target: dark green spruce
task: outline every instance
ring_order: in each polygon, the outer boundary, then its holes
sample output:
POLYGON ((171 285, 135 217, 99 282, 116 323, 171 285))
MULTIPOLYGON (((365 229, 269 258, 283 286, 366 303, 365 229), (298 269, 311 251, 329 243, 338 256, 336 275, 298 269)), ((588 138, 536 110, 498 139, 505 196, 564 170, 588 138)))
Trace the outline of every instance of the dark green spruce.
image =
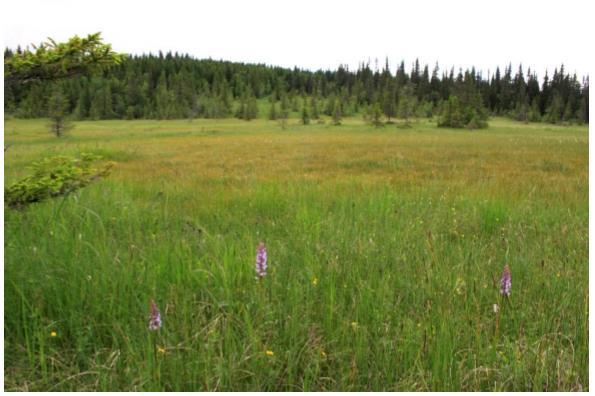
MULTIPOLYGON (((302 118, 306 110, 310 119, 317 119, 321 113, 333 118, 336 124, 343 117, 356 115, 368 109, 380 109, 384 119, 403 118, 408 122, 412 118, 437 116, 438 124, 453 127, 482 127, 490 115, 505 116, 526 122, 588 123, 588 76, 581 79, 566 72, 563 65, 550 75, 545 75, 541 85, 536 73, 521 66, 513 73, 511 64, 502 71, 498 68, 488 78, 473 69, 440 71, 437 64, 431 71, 428 65, 423 66, 416 60, 408 72, 402 61, 393 73, 388 63, 380 70, 373 70, 368 63, 361 63, 356 71, 340 65, 336 70, 312 71, 206 59, 195 59, 187 55, 160 53, 156 55, 129 56, 113 67, 98 74, 74 76, 58 81, 67 105, 63 114, 76 119, 150 119, 221 118, 233 116, 247 120, 259 117, 274 119, 288 117, 291 112, 302 118), (269 98, 272 102, 270 112, 258 113, 257 99, 269 98)), ((52 92, 56 91, 55 82, 42 80, 24 84, 8 84, 5 77, 5 113, 16 118, 50 117, 52 92)), ((14 50, 5 49, 5 61, 14 55, 14 50)))

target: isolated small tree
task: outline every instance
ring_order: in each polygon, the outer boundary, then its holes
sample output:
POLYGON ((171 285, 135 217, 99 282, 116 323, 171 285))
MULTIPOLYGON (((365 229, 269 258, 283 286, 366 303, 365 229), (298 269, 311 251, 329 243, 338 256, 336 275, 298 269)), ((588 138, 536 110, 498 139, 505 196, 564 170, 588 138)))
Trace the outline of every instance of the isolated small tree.
POLYGON ((299 110, 298 96, 292 95, 291 102, 291 110, 294 112, 298 112, 299 110))
POLYGON ((49 129, 58 138, 62 137, 68 130, 72 129, 72 123, 68 121, 66 115, 68 107, 68 100, 64 94, 60 86, 56 85, 50 98, 48 104, 48 112, 50 120, 49 129))
POLYGON ((258 115, 258 106, 256 98, 250 93, 250 94, 242 96, 240 102, 236 111, 236 117, 244 120, 249 121, 257 117, 258 115))
POLYGON ((91 101, 88 89, 83 89, 80 94, 75 107, 74 112, 75 117, 80 120, 85 119, 88 115, 91 101))
POLYGON ((323 110, 324 114, 328 116, 332 116, 337 101, 335 96, 331 94, 327 99, 323 110))
MULTIPOLYGON (((98 85, 89 109, 89 117, 93 119, 108 119, 114 117, 112 99, 112 93, 109 84, 104 84, 102 83, 98 85)), ((163 107, 163 113, 159 112, 157 114, 159 118, 167 118, 168 112, 171 107, 163 107)))
POLYGON ((249 121, 249 120, 257 118, 259 110, 258 108, 258 104, 256 98, 252 95, 248 98, 246 106, 246 115, 244 119, 249 121))
POLYGON ((529 107, 527 103, 525 102, 518 102, 515 109, 515 114, 516 118, 518 121, 527 122, 529 121, 529 107))
POLYGON ((563 119, 565 122, 569 122, 573 120, 575 115, 575 111, 574 113, 572 109, 571 102, 569 101, 567 101, 563 115, 563 119))
POLYGON ((390 85, 385 91, 382 98, 382 110, 387 119, 390 123, 391 117, 395 117, 397 112, 396 105, 396 91, 390 85))
POLYGON ((289 101, 287 97, 284 93, 281 97, 281 102, 280 106, 281 116, 283 118, 288 118, 289 116, 290 106, 289 101))
POLYGON ((215 118, 224 118, 232 114, 233 106, 233 99, 230 88, 223 87, 219 95, 214 102, 213 110, 215 118))
POLYGON ((246 119, 247 111, 247 105, 246 100, 243 96, 240 100, 240 103, 239 103, 235 113, 235 116, 240 119, 246 119))
POLYGON ((301 121, 303 125, 308 125, 310 122, 310 116, 309 114, 307 102, 304 100, 301 113, 301 121))
POLYGON ((528 121, 533 122, 537 122, 541 121, 541 115, 539 106, 539 102, 538 97, 534 98, 528 114, 528 121))
POLYGON ((515 110, 515 118, 519 121, 528 122, 529 120, 529 110, 530 112, 529 106, 528 99, 526 95, 523 95, 519 100, 516 105, 515 110))
POLYGON ((474 93, 467 96, 464 100, 455 95, 451 95, 448 100, 442 103, 441 108, 440 115, 437 123, 439 127, 461 128, 465 127, 469 129, 485 128, 488 127, 487 118, 487 113, 482 104, 480 94, 474 93))
POLYGON ((551 103, 548 108, 546 114, 546 118, 547 122, 552 123, 558 123, 561 119, 564 108, 563 107, 562 99, 559 94, 556 93, 553 98, 551 103))
POLYGON ((342 115, 340 101, 336 98, 333 108, 332 116, 332 120, 334 125, 341 125, 342 115))
MULTIPOLYGON (((191 122, 200 114, 201 110, 201 103, 199 99, 196 95, 193 95, 190 104, 187 114, 189 122, 191 122)), ((129 106, 126 110, 126 119, 134 119, 134 107, 129 106)))
POLYGON ((314 119, 316 120, 320 118, 320 112, 318 106, 318 102, 316 96, 312 96, 310 100, 310 111, 312 119, 314 119))
POLYGON ((579 107, 577 110, 576 118, 578 119, 581 124, 589 121, 588 118, 588 97, 584 96, 583 97, 579 105, 579 107))
POLYGON ((282 129, 286 129, 289 115, 289 109, 288 102, 286 96, 283 96, 281 100, 281 109, 280 113, 278 117, 279 123, 282 129))
POLYGON ((413 88, 411 84, 407 84, 400 90, 398 108, 397 113, 398 117, 404 119, 406 125, 409 125, 409 119, 414 113, 416 107, 417 101, 413 94, 413 88))
POLYGON ((370 122, 376 127, 378 127, 383 126, 382 117, 382 111, 378 102, 376 102, 371 107, 369 116, 370 118, 370 122))
POLYGON ((454 96, 450 96, 448 100, 442 104, 442 109, 438 121, 438 127, 444 127, 461 128, 464 126, 462 118, 462 113, 460 103, 458 97, 454 96))
POLYGON ((350 98, 345 88, 341 89, 341 93, 338 97, 339 104, 340 106, 341 116, 346 116, 351 115, 350 108, 350 98))
POLYGON ((277 114, 276 103, 277 102, 273 101, 272 100, 269 112, 269 120, 276 120, 278 116, 277 114))
POLYGON ((430 119, 433 117, 434 107, 433 103, 430 101, 424 101, 418 105, 417 114, 421 117, 425 117, 430 119))

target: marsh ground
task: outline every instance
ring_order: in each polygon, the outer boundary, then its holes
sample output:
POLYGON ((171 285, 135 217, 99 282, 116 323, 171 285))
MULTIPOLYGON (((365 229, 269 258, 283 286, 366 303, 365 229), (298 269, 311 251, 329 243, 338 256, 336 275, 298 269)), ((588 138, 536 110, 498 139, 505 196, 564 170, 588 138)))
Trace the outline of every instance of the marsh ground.
POLYGON ((588 128, 530 124, 493 119, 488 130, 437 129, 434 122, 422 120, 407 128, 375 128, 348 117, 340 127, 327 124, 298 125, 294 118, 284 130, 275 122, 262 120, 80 121, 66 139, 57 139, 48 134, 45 120, 5 120, 5 184, 9 184, 26 174, 29 163, 51 155, 93 152, 118 163, 109 177, 65 198, 34 205, 22 211, 5 210, 4 269, 5 390, 588 390, 588 128), (258 241, 267 243, 270 273, 260 282, 255 281, 254 260, 258 241), (163 313, 164 327, 158 332, 147 331, 149 300, 154 298, 163 313), (512 294, 507 302, 500 297, 498 281, 505 263, 512 271, 512 294))

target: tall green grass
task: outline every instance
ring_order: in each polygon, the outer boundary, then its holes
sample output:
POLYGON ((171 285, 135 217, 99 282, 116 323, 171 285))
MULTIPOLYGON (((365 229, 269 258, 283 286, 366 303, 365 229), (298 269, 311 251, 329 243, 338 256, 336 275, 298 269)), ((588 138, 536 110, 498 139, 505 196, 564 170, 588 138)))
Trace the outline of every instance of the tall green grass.
MULTIPOLYGON (((588 205, 586 129, 561 129, 535 136, 528 125, 505 123, 481 134, 494 139, 519 139, 516 150, 529 150, 534 161, 512 170, 501 164, 503 171, 518 172, 521 180, 510 180, 511 195, 489 181, 493 167, 469 176, 463 160, 489 158, 491 147, 479 141, 449 158, 449 139, 482 139, 468 131, 444 132, 423 125, 406 134, 419 135, 419 146, 397 137, 402 157, 386 153, 356 158, 342 157, 364 136, 348 123, 338 131, 321 127, 277 132, 292 142, 286 149, 291 172, 278 174, 252 162, 253 147, 241 148, 244 177, 210 176, 208 169, 218 163, 197 162, 210 152, 225 156, 227 165, 233 160, 228 153, 244 123, 218 126, 226 137, 203 141, 198 159, 170 157, 170 169, 160 160, 175 138, 193 145, 193 134, 173 138, 167 133, 179 123, 170 122, 153 131, 154 146, 142 146, 142 129, 125 144, 106 141, 99 149, 109 159, 120 161, 120 173, 63 199, 37 204, 23 211, 5 211, 5 390, 136 390, 141 391, 242 390, 316 391, 321 390, 588 390, 588 205), (269 274, 260 281, 255 280, 254 264, 257 242, 265 241, 269 257, 269 274), (499 296, 499 277, 506 262, 512 270, 512 294, 508 301, 499 296), (164 323, 160 332, 148 332, 149 300, 157 301, 164 323), (322 135, 336 145, 323 157, 302 145, 322 135), (170 170, 162 174, 150 168, 158 163, 170 170), (444 160, 425 164, 430 152, 444 160), (145 165, 146 173, 137 173, 136 163, 145 165)), ((16 164, 48 147, 62 153, 90 147, 103 135, 94 131, 85 142, 82 132, 61 148, 61 141, 44 142, 44 132, 28 121, 11 121, 10 128, 31 129, 31 137, 21 141, 7 133, 17 143, 6 156, 8 181, 24 172, 16 164)), ((240 134, 271 148, 271 133, 256 130, 240 134)), ((396 132, 365 130, 371 139, 390 144, 396 132)), ((137 123, 104 123, 115 137, 137 123)))

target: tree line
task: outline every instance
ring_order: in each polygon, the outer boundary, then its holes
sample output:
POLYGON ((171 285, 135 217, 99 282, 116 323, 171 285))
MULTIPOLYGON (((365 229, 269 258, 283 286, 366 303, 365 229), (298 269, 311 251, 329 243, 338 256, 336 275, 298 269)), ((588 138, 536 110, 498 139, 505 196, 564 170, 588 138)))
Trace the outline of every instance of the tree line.
MULTIPOLYGON (((92 75, 82 75, 57 81, 38 80, 27 84, 13 84, 5 78, 5 114, 25 118, 48 117, 57 111, 66 116, 81 120, 90 119, 163 119, 236 117, 248 120, 261 116, 271 119, 287 118, 290 112, 297 112, 304 123, 323 114, 330 116, 336 124, 342 117, 361 114, 373 123, 391 122, 392 118, 437 117, 438 125, 471 128, 485 126, 489 115, 507 116, 521 121, 561 123, 588 123, 588 76, 581 79, 566 72, 562 65, 540 83, 535 72, 520 66, 513 73, 512 64, 486 77, 474 69, 441 71, 437 65, 432 68, 417 61, 407 70, 402 61, 393 73, 387 61, 383 68, 371 67, 369 63, 361 63, 355 71, 341 65, 336 70, 316 71, 206 59, 195 59, 191 56, 161 52, 155 55, 127 56, 115 66, 92 75), (259 114, 258 99, 268 98, 268 114, 259 114)), ((4 56, 5 62, 22 50, 5 49, 4 56)))

